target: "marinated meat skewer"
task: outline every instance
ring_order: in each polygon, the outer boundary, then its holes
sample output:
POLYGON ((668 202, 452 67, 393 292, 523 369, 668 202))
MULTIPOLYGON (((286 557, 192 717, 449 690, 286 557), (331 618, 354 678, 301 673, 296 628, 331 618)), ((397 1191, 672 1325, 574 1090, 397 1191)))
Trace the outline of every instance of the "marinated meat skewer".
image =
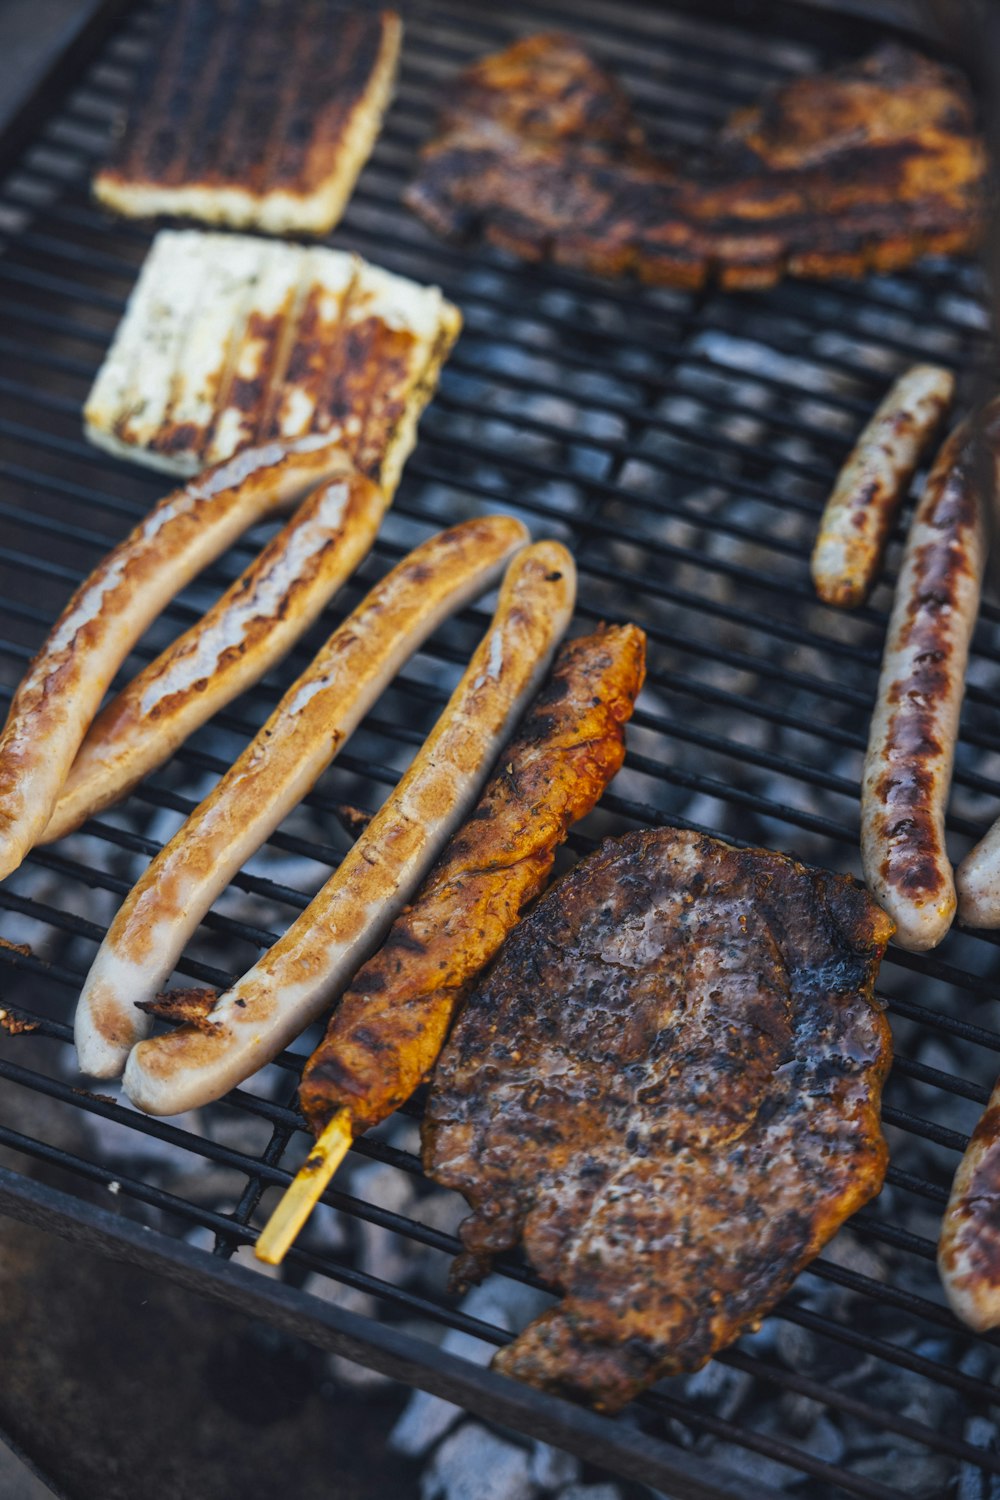
POLYGON ((423 1163, 437 1182, 463 1192, 474 1212, 459 1229, 465 1249, 452 1274, 457 1285, 483 1275, 494 1256, 521 1241, 533 1266, 562 1299, 494 1358, 495 1369, 614 1411, 659 1376, 693 1370, 762 1318, 844 1220, 880 1188, 888 1155, 879 1124, 880 1092, 890 1061, 890 1036, 872 987, 893 923, 855 883, 760 849, 740 851, 695 833, 663 828, 609 840, 551 889, 508 939, 494 966, 468 999, 437 1066, 425 1116, 423 1163))
MULTIPOLYGON (((887 633, 862 782, 861 845, 863 867, 868 888, 897 924, 896 941, 911 952, 936 947, 950 929, 956 906, 955 884, 945 842, 944 817, 952 773, 969 646, 978 613, 984 556, 981 476, 973 436, 966 424, 946 440, 929 476, 908 535, 887 633)), ((993 447, 992 462, 1000 465, 1000 404, 988 409, 982 429, 993 447)))
POLYGON ((486 966, 529 902, 545 887, 558 848, 571 825, 591 810, 623 762, 625 729, 644 677, 644 635, 637 627, 624 625, 571 641, 561 649, 548 684, 537 698, 470 819, 453 838, 413 902, 396 921, 380 951, 361 970, 336 1009, 325 1038, 306 1065, 300 1090, 301 1107, 315 1135, 337 1107, 349 1106, 355 1135, 368 1129, 394 1111, 429 1074, 471 979, 486 966))
POLYGON ((651 283, 696 288, 715 276, 724 287, 766 288, 784 276, 852 276, 904 266, 926 254, 972 251, 981 233, 985 157, 967 87, 957 74, 900 45, 886 44, 855 64, 786 84, 732 117, 695 168, 652 157, 619 86, 569 37, 541 33, 478 61, 461 74, 405 199, 439 233, 464 236, 476 233, 528 260, 547 259, 606 275, 633 273, 651 283))
POLYGON ((839 475, 824 511, 812 556, 811 571, 817 593, 825 603, 848 608, 863 604, 873 587, 891 526, 923 453, 948 412, 954 389, 954 378, 950 371, 931 365, 914 366, 896 380, 860 436, 839 475))
POLYGON ((299 1102, 317 1138, 336 1122, 322 1149, 309 1154, 305 1189, 290 1189, 257 1242, 258 1257, 275 1264, 282 1259, 354 1137, 390 1115, 430 1073, 452 1021, 476 975, 488 964, 523 911, 546 884, 557 849, 573 823, 590 812, 623 762, 625 728, 644 677, 645 639, 637 626, 604 629, 562 647, 548 683, 536 700, 470 818, 452 839, 410 906, 397 918, 382 948, 360 971, 334 1013, 325 1036, 305 1067, 299 1102))

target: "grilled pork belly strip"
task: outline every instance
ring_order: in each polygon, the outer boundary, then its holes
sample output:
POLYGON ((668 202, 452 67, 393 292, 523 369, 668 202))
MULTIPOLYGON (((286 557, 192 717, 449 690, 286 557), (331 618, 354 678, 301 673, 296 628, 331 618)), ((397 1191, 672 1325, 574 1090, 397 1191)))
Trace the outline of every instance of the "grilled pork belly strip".
POLYGON ((956 1316, 978 1332, 1000 1325, 1000 1085, 998 1081, 957 1168, 942 1223, 938 1252, 938 1268, 949 1303, 956 1316))
POLYGON ((97 567, 66 606, 16 692, 0 742, 0 879, 14 870, 45 829, 77 751, 111 681, 135 643, 171 598, 254 522, 296 500, 315 485, 350 469, 339 442, 318 433, 289 442, 272 442, 229 459, 160 501, 146 518, 97 567))
POLYGON ((141 1043, 131 1053, 123 1079, 132 1102, 152 1114, 171 1114, 212 1101, 267 1063, 326 1008, 380 943, 400 909, 413 894, 455 827, 466 818, 503 743, 547 672, 556 647, 571 618, 575 596, 575 570, 571 555, 558 543, 544 541, 522 551, 508 567, 494 619, 439 720, 403 778, 331 878, 279 942, 217 1002, 210 1015, 211 1031, 185 1028, 141 1043))
POLYGON ((549 680, 532 707, 470 818, 452 839, 414 899, 394 923, 382 948, 361 969, 335 1011, 324 1038, 304 1069, 299 1097, 303 1112, 317 1137, 338 1108, 348 1107, 355 1135, 389 1116, 431 1072, 452 1020, 477 974, 490 962, 506 935, 547 882, 555 855, 570 826, 591 811, 624 760, 625 729, 645 674, 645 636, 635 625, 603 629, 562 646, 549 680))
POLYGON ((915 365, 896 380, 861 435, 839 475, 824 511, 812 556, 811 572, 817 593, 824 602, 849 609, 863 603, 872 589, 893 520, 925 449, 947 413, 955 389, 952 373, 934 365, 915 365))
POLYGON ((893 924, 856 883, 761 849, 738 850, 695 833, 663 828, 609 840, 554 886, 509 937, 491 970, 470 995, 438 1062, 425 1115, 423 1164, 438 1183, 462 1191, 474 1211, 459 1229, 465 1249, 452 1276, 458 1283, 483 1275, 492 1257, 521 1241, 532 1266, 562 1299, 495 1357, 494 1369, 614 1411, 658 1377, 694 1370, 765 1315, 843 1221, 879 1190, 888 1157, 879 1122, 880 1092, 892 1056, 887 1022, 873 1000, 874 979, 893 924))
POLYGON ((477 234, 528 260, 548 259, 604 275, 634 274, 652 283, 697 289, 714 276, 725 287, 766 288, 784 276, 851 276, 903 266, 925 254, 971 250, 980 236, 985 158, 967 88, 957 74, 893 43, 835 72, 794 80, 732 117, 695 168, 682 168, 651 156, 617 86, 570 37, 541 34, 478 61, 459 76, 441 118, 439 134, 423 149, 418 175, 405 194, 408 204, 441 234, 477 234))
MULTIPOLYGON (((984 561, 983 512, 979 470, 968 423, 947 438, 933 466, 910 527, 890 617, 862 779, 861 848, 865 880, 874 897, 896 922, 896 942, 912 952, 936 947, 950 929, 956 906, 954 879, 946 848, 944 819, 953 766, 969 645, 977 618, 984 561)), ((985 425, 991 435, 992 461, 1000 466, 1000 405, 992 404, 985 425)))
POLYGON ((184 0, 166 9, 163 30, 137 80, 136 92, 107 164, 97 172, 92 186, 96 197, 115 212, 134 217, 168 214, 280 234, 327 233, 337 223, 375 143, 393 89, 402 34, 401 20, 395 13, 338 13, 324 0, 274 0, 231 6, 211 0, 184 0))
POLYGON ((407 659, 448 615, 491 586, 510 557, 529 539, 523 525, 508 517, 470 521, 424 542, 378 584, 330 638, 229 771, 147 869, 118 912, 87 976, 77 1009, 75 1035, 81 1070, 97 1077, 118 1076, 133 1044, 148 1032, 150 1021, 135 1005, 153 998, 173 969, 191 933, 237 871, 312 786, 407 659))
POLYGON ((73 831, 88 818, 123 797, 133 786, 166 760, 195 729, 253 683, 281 659, 360 564, 372 546, 388 504, 387 496, 369 480, 356 473, 319 488, 210 611, 144 670, 97 717, 82 744, 40 842, 49 843, 73 831))
POLYGON ((123 317, 85 405, 85 431, 89 440, 120 456, 178 473, 192 473, 247 446, 275 436, 293 438, 313 431, 338 432, 356 466, 391 495, 415 439, 417 419, 435 389, 438 372, 461 327, 461 316, 436 287, 425 287, 339 251, 189 230, 159 232, 147 256, 123 317))

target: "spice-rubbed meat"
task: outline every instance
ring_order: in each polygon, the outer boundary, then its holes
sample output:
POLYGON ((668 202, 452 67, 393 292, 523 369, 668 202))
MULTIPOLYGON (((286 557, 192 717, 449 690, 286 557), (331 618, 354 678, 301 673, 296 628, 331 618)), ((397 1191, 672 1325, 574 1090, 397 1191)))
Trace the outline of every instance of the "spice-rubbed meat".
POLYGON ((615 1410, 658 1376, 693 1370, 765 1315, 845 1218, 879 1191, 887 1159, 877 1109, 891 1054, 888 1026, 872 998, 874 978, 893 925, 856 883, 763 850, 738 850, 707 837, 665 828, 608 841, 553 888, 509 938, 496 963, 469 998, 436 1070, 425 1119, 424 1162, 438 1183, 461 1190, 474 1210, 459 1231, 466 1250, 454 1268, 456 1284, 482 1276, 494 1255, 522 1240, 532 1265, 563 1299, 495 1357, 494 1367, 535 1384, 615 1410))
POLYGON ((355 1135, 383 1119, 408 1098, 433 1067, 450 1024, 471 983, 496 952, 525 907, 543 888, 570 825, 591 810, 623 762, 625 729, 645 673, 645 636, 636 626, 601 629, 562 646, 548 683, 535 701, 468 822, 454 836, 411 905, 396 920, 382 949, 363 967, 335 1011, 325 1037, 306 1066, 300 1090, 301 1107, 317 1136, 338 1107, 348 1106, 355 1135))
POLYGON ((726 287, 763 287, 783 276, 852 276, 904 266, 924 254, 969 250, 979 238, 984 160, 967 89, 957 74, 895 43, 837 71, 795 80, 733 116, 697 165, 680 167, 649 154, 618 85, 571 38, 545 34, 529 37, 465 70, 442 117, 440 134, 424 148, 419 174, 406 193, 409 204, 442 234, 477 233, 527 259, 549 259, 608 275, 634 272, 649 282, 695 288, 714 275, 726 287))

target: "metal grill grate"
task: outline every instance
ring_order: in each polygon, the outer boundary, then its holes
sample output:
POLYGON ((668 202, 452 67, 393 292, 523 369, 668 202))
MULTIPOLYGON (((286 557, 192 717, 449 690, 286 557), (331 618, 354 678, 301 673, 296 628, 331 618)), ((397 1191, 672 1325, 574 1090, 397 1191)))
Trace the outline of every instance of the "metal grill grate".
MULTIPOLYGON (((974 268, 944 262, 856 285, 786 284, 765 295, 682 294, 606 284, 436 242, 398 202, 443 85, 458 65, 533 28, 565 26, 617 66, 660 147, 688 150, 765 85, 861 51, 876 35, 868 26, 749 6, 655 8, 584 0, 509 5, 501 17, 462 0, 421 0, 408 7, 402 81, 384 132, 333 243, 445 289, 467 321, 373 557, 283 669, 216 719, 125 804, 54 848, 37 851, 0 890, 0 926, 3 968, 2 1000, 38 1028, 0 1050, 0 1141, 23 1167, 0 1176, 0 1207, 127 1255, 354 1357, 680 1496, 746 1495, 747 1485, 706 1469, 704 1456, 757 1475, 755 1492, 893 1498, 914 1490, 877 1460, 888 1451, 946 1485, 1000 1473, 989 1417, 1000 1337, 972 1338, 943 1307, 933 1265, 937 1221, 955 1163, 997 1069, 997 935, 956 933, 930 958, 890 952, 881 978, 898 1049, 884 1112, 894 1161, 881 1199, 854 1219, 759 1333, 716 1360, 719 1380, 665 1382, 616 1423, 502 1381, 400 1328, 408 1316, 500 1344, 510 1335, 462 1311, 442 1290, 454 1236, 422 1218, 417 1156, 378 1133, 357 1141, 353 1155, 418 1179, 411 1212, 402 1213, 334 1185, 320 1213, 374 1226, 430 1251, 434 1273, 415 1288, 359 1270, 318 1236, 293 1253, 283 1287, 226 1261, 251 1240, 262 1194, 287 1182, 306 1145, 292 1102, 304 1045, 199 1119, 159 1122, 75 1086, 68 1024, 77 992, 107 922, 141 867, 226 766, 321 640, 376 575, 438 526, 483 509, 504 508, 573 545, 581 570, 579 621, 636 619, 650 634, 650 671, 622 777, 570 846, 577 855, 609 831, 674 822, 856 872, 858 780, 890 591, 847 619, 814 601, 806 566, 821 502, 854 434, 897 369, 927 355, 969 375, 989 354, 974 268), (376 1296, 378 1320, 346 1314, 301 1285, 310 1272, 376 1296), (233 1186, 226 1207, 208 1206, 177 1163, 222 1169, 233 1186), (28 1093, 51 1101, 49 1134, 17 1128, 28 1093), (810 1443, 802 1403, 818 1403, 842 1447, 810 1443), (35 1163, 62 1170, 59 1189, 29 1181, 35 1163)), ((0 347, 5 357, 0 383, 0 675, 5 701, 67 593, 161 492, 162 481, 92 450, 81 438, 81 406, 150 240, 149 229, 110 221, 88 202, 87 179, 152 33, 156 8, 138 4, 0 188, 0 347)), ((346 847, 337 806, 376 807, 444 700, 486 610, 470 610, 411 663, 348 750, 206 921, 178 973, 225 985, 290 921, 346 847)), ((987 604, 977 635, 950 819, 956 855, 992 816, 1000 796, 999 607, 987 604)), ((146 660, 242 566, 264 533, 259 529, 171 606, 129 665, 146 660)), ((531 1283, 530 1272, 512 1260, 502 1275, 531 1283)))

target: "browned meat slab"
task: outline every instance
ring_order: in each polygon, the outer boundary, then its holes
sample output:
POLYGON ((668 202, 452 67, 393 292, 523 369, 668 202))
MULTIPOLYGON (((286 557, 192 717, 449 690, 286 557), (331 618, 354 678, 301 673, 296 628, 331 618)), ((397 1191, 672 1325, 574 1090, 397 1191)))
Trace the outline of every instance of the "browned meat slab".
POLYGON ((317 1136, 338 1107, 348 1106, 355 1135, 391 1114, 429 1073, 470 984, 494 955, 528 903, 546 886, 557 848, 573 823, 591 810, 623 762, 625 729, 645 673, 645 636, 635 625, 607 628, 569 643, 560 650, 550 679, 534 704, 468 822, 452 839, 411 906, 396 920, 382 949, 362 968, 333 1016, 324 1039, 307 1064, 300 1089, 300 1105, 317 1136))
POLYGON ((138 80, 135 96, 110 157, 94 178, 94 194, 109 207, 132 217, 166 213, 284 233, 300 231, 325 234, 337 222, 376 138, 393 88, 402 28, 395 12, 342 13, 325 0, 182 0, 165 8, 165 25, 138 80))
POLYGON ((726 287, 768 287, 784 276, 852 276, 904 266, 924 254, 966 251, 978 241, 984 160, 967 89, 956 73, 892 43, 835 72, 796 80, 732 117, 695 170, 652 158, 618 86, 571 38, 543 33, 476 63, 462 74, 407 195, 407 202, 440 233, 459 235, 477 233, 527 259, 546 259, 610 275, 634 272, 647 282, 697 288, 713 275, 726 287))
POLYGON ((483 983, 472 993, 438 1064, 426 1115, 423 1160, 436 1181, 462 1191, 474 1210, 460 1230, 466 1250, 454 1269, 458 1283, 482 1276, 493 1256, 522 1240, 531 1262, 562 1300, 495 1357, 496 1369, 614 1411, 657 1377, 695 1369, 766 1314, 846 1217, 879 1191, 887 1160, 877 1109, 891 1054, 888 1026, 872 998, 874 979, 893 925, 856 883, 760 849, 742 851, 698 834, 666 829, 611 839, 553 888, 513 933, 483 983))

